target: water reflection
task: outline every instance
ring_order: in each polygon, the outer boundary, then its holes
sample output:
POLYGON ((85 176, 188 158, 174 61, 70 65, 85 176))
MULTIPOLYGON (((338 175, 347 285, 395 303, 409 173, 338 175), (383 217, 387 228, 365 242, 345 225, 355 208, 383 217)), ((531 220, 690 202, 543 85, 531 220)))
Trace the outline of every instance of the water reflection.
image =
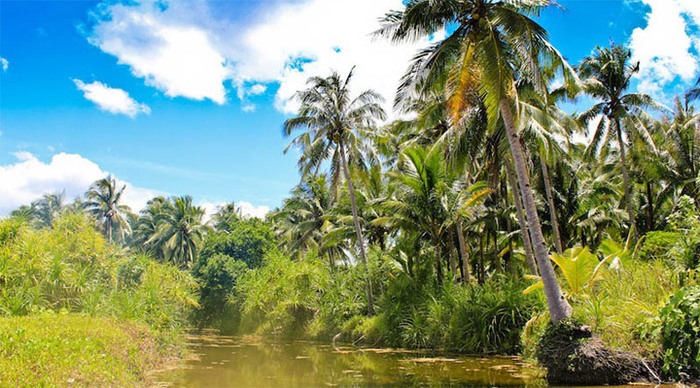
POLYGON ((532 372, 516 358, 492 358, 464 357, 405 350, 366 348, 359 348, 352 346, 338 346, 306 341, 269 341, 254 337, 234 337, 203 334, 189 337, 190 346, 194 354, 194 359, 185 361, 176 369, 159 372, 154 379, 162 386, 185 387, 308 387, 433 386, 437 387, 456 386, 480 386, 498 387, 541 386, 545 383, 534 377, 532 372))

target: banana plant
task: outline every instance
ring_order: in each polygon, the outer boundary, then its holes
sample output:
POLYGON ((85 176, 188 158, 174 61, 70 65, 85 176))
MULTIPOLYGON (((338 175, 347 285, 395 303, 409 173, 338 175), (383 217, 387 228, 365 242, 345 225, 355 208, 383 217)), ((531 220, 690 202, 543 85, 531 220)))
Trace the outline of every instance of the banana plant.
MULTIPOLYGON (((571 298, 586 298, 596 282, 603 279, 602 269, 610 265, 610 263, 621 255, 619 251, 614 251, 612 254, 604 256, 604 260, 599 260, 598 256, 590 251, 587 247, 575 247, 566 250, 563 254, 554 254, 549 257, 559 269, 566 282, 564 289, 565 294, 571 298)), ((529 276, 527 277, 538 281, 523 291, 523 293, 527 294, 544 288, 539 276, 529 276)))

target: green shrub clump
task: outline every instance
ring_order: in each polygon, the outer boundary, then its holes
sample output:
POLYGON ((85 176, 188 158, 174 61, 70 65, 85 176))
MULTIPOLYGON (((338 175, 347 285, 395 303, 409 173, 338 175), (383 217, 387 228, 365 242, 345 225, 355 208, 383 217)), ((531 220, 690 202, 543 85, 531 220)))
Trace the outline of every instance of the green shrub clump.
POLYGON ((673 295, 668 303, 660 310, 661 328, 661 337, 663 348, 664 371, 674 378, 679 379, 696 378, 700 377, 700 287, 682 288, 673 295))

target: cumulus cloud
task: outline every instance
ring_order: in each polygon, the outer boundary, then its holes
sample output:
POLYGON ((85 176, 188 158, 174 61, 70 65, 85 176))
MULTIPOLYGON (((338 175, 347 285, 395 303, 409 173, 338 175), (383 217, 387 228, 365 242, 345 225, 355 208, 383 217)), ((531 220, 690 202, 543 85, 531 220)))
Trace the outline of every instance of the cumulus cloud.
POLYGON ((665 100, 664 89, 675 82, 681 81, 680 88, 684 88, 694 81, 700 67, 700 58, 698 54, 700 50, 700 0, 641 0, 650 10, 646 17, 647 25, 643 28, 636 28, 631 35, 630 45, 633 55, 633 61, 640 61, 639 90, 652 95, 665 100))
POLYGON ((146 114, 150 114, 150 108, 144 104, 136 102, 126 91, 116 88, 112 88, 98 81, 87 84, 78 79, 74 79, 73 81, 78 89, 82 91, 85 98, 96 104, 100 109, 115 114, 123 114, 132 118, 141 113, 146 114))
POLYGON ((9 62, 7 59, 0 57, 0 66, 2 69, 2 71, 7 71, 7 70, 9 66, 9 62))
POLYGON ((103 51, 117 57, 119 63, 128 65, 135 76, 145 79, 146 84, 164 91, 167 96, 174 97, 180 96, 197 100, 209 99, 219 104, 224 103, 226 94, 223 83, 230 75, 223 55, 214 46, 210 32, 198 25, 196 18, 205 13, 197 11, 196 2, 182 2, 163 7, 161 2, 146 1, 136 5, 115 4, 100 7, 95 15, 99 21, 95 25, 88 41, 103 51))
MULTIPOLYGON (((83 195, 93 182, 109 175, 95 163, 77 154, 60 153, 53 156, 50 162, 46 163, 41 161, 29 152, 21 151, 13 154, 17 159, 16 163, 0 166, 0 179, 3 183, 0 187, 0 215, 6 215, 12 210, 22 205, 26 205, 39 198, 45 193, 56 192, 64 192, 67 200, 83 195)), ((127 185, 124 195, 124 203, 135 209, 143 207, 148 199, 157 194, 155 191, 137 187, 122 181, 120 182, 127 185)))
MULTIPOLYGON (((15 163, 0 166, 0 216, 8 215, 11 211, 22 205, 27 205, 36 200, 46 193, 63 192, 67 200, 71 200, 84 194, 95 181, 105 177, 110 174, 94 162, 78 154, 59 153, 54 155, 49 162, 43 162, 34 155, 25 151, 20 151, 13 154, 17 160, 15 163)), ((122 199, 124 204, 128 205, 132 210, 137 212, 145 207, 148 200, 156 196, 170 196, 167 192, 137 186, 115 177, 119 186, 126 185, 122 199)), ((235 202, 244 216, 263 218, 271 210, 266 206, 257 206, 245 201, 235 202)), ((206 211, 205 220, 209 219, 223 203, 201 201, 198 205, 204 207, 206 211)))
POLYGON ((244 109, 251 110, 255 107, 246 101, 247 96, 265 93, 271 84, 276 86, 275 105, 282 112, 294 112, 298 107, 290 99, 297 90, 304 88, 308 77, 318 75, 328 75, 332 69, 345 74, 356 65, 354 90, 374 89, 385 96, 389 108, 400 78, 417 49, 425 45, 427 41, 396 46, 386 41, 373 39, 371 33, 379 27, 378 18, 390 10, 403 8, 402 0, 357 0, 353 2, 336 2, 324 0, 286 1, 257 13, 255 17, 224 21, 224 12, 214 12, 206 1, 173 2, 164 8, 160 2, 144 1, 135 5, 112 4, 99 7, 97 22, 90 33, 89 40, 104 51, 116 56, 119 62, 129 65, 134 74, 169 95, 198 99, 207 98, 220 104, 226 100, 225 85, 230 80, 243 104, 244 109), (329 14, 342 16, 329 19, 329 14))
MULTIPOLYGON (((244 217, 265 219, 264 218, 270 211, 270 207, 262 205, 257 206, 245 201, 238 201, 234 203, 244 217)), ((197 205, 205 209, 204 222, 208 222, 217 212, 220 207, 226 204, 226 202, 222 202, 201 201, 197 205)))

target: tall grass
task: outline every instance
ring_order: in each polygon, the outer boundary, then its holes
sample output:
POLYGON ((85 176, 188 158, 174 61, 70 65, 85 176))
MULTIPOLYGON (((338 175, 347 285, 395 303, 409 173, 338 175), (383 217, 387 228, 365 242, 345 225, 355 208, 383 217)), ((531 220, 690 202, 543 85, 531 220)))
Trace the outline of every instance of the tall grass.
POLYGON ((141 321, 158 330, 170 330, 183 326, 186 322, 190 309, 196 305, 195 284, 190 275, 170 265, 158 263, 146 256, 133 254, 107 244, 91 220, 82 214, 68 212, 60 215, 51 228, 34 229, 18 220, 10 219, 0 221, 0 315, 19 316, 48 311, 63 311, 141 321))
POLYGON ((370 344, 418 348, 443 349, 469 353, 515 354, 520 346, 520 332, 533 313, 544 308, 541 299, 535 295, 523 295, 525 283, 506 276, 491 280, 484 285, 464 286, 447 282, 439 288, 435 279, 428 276, 416 278, 410 277, 376 251, 370 255, 370 269, 378 297, 377 316, 365 317, 366 306, 361 268, 355 267, 330 269, 325 262, 311 254, 299 260, 292 260, 280 254, 267 255, 262 267, 251 271, 240 281, 236 296, 243 315, 243 331, 256 330, 261 333, 329 339, 339 333, 344 341, 363 341, 370 344))

